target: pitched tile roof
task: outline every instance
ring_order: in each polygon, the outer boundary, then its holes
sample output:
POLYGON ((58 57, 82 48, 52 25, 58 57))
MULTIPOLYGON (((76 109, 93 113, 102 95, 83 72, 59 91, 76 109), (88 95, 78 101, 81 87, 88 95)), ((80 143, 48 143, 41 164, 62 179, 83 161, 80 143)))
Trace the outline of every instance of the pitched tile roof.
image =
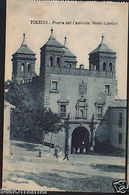
POLYGON ((76 57, 67 47, 64 48, 65 54, 65 56, 76 57))
POLYGON ((53 35, 51 36, 50 37, 46 43, 45 42, 45 46, 54 46, 63 48, 64 46, 57 41, 53 35))
POLYGON ((113 54, 117 53, 115 52, 111 49, 104 43, 103 42, 104 36, 102 36, 102 40, 100 44, 99 44, 97 48, 90 52, 89 54, 98 53, 96 52, 109 53, 115 53, 113 54))
POLYGON ((35 55, 35 54, 27 45, 25 41, 25 34, 23 34, 23 40, 21 46, 15 53, 16 54, 28 54, 35 55))
POLYGON ((26 45, 21 45, 21 47, 14 53, 17 54, 34 54, 32 55, 36 54, 26 45))
MULTIPOLYGON (((53 29, 51 29, 51 34, 48 40, 43 46, 44 47, 49 46, 47 47, 52 47, 53 49, 56 48, 56 50, 64 52, 64 56, 72 57, 76 57, 66 46, 62 44, 57 41, 53 34, 53 29)), ((66 41, 66 36, 65 39, 66 41)))

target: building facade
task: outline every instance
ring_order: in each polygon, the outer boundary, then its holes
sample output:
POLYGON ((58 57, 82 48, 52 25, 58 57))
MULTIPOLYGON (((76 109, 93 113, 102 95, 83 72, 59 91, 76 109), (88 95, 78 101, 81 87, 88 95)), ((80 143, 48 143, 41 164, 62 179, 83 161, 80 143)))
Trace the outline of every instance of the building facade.
MULTIPOLYGON (((41 100, 46 108, 51 108, 52 112, 58 113, 63 121, 70 113, 69 124, 68 146, 72 153, 77 152, 79 149, 82 154, 85 151, 89 151, 90 148, 95 146, 95 138, 97 137, 98 141, 102 142, 108 139, 110 140, 110 144, 115 147, 125 149, 126 121, 126 101, 116 99, 118 91, 117 87, 116 70, 116 52, 112 51, 104 42, 104 38, 102 35, 102 39, 98 47, 89 53, 89 69, 85 69, 83 63, 77 69, 77 57, 67 48, 67 38, 64 39, 64 44, 59 43, 54 36, 52 28, 49 40, 40 48, 40 73, 38 77, 38 84, 41 100)), ((18 51, 12 57, 13 67, 12 79, 17 81, 19 83, 24 83, 31 82, 36 75, 35 72, 35 60, 36 62, 35 54, 30 50, 25 42, 25 35, 24 35, 22 44, 18 51)), ((63 132, 61 139, 63 144, 64 142, 65 138, 63 132)), ((64 144, 61 145, 62 148, 64 148, 64 144)))
POLYGON ((11 145, 10 130, 10 114, 12 109, 15 109, 15 107, 6 101, 4 103, 4 141, 3 139, 4 148, 3 146, 4 151, 4 155, 7 156, 11 154, 11 145))

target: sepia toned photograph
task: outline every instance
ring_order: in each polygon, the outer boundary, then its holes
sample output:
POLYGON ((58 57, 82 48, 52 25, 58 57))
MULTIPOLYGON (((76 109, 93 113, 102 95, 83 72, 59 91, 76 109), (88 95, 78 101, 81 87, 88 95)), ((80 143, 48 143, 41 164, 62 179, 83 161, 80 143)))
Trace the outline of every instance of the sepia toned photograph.
POLYGON ((60 2, 7 0, 6 17, 6 39, 5 62, 4 105, 3 169, 2 188, 6 190, 56 191, 71 192, 102 192, 113 193, 111 192, 124 193, 127 189, 127 183, 126 178, 127 172, 126 167, 127 137, 126 117, 127 109, 127 69, 128 3, 98 2, 60 2))

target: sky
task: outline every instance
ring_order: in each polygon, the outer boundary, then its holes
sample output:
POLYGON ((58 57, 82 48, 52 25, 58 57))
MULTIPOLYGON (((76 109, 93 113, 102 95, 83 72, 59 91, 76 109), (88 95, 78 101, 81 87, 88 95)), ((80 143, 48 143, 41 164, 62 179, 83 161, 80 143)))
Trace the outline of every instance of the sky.
POLYGON ((77 56, 77 68, 80 64, 84 64, 84 68, 88 68, 89 64, 88 59, 88 53, 97 47, 100 43, 102 34, 104 35, 104 43, 108 45, 111 49, 117 53, 116 66, 116 74, 118 82, 118 94, 120 98, 126 98, 127 72, 127 47, 128 17, 128 3, 118 3, 108 2, 104 3, 96 2, 52 2, 39 1, 27 0, 7 0, 7 7, 6 14, 7 12, 6 33, 6 52, 5 75, 5 80, 11 79, 12 69, 12 56, 19 48, 22 42, 24 32, 26 35, 26 42, 29 48, 36 54, 36 59, 37 57, 35 69, 37 74, 39 74, 40 60, 40 49, 47 41, 50 35, 50 29, 53 28, 55 38, 61 43, 64 44, 64 37, 67 36, 67 45, 71 52, 77 56), (31 24, 31 21, 39 21, 47 21, 47 24, 31 24), (90 25, 86 24, 76 25, 72 22, 85 22, 90 23, 90 25), (57 24, 57 22, 64 22, 64 24, 57 24), (66 22, 70 22, 71 20, 71 24, 66 24, 66 22), (106 24, 110 22, 111 24, 106 24), (95 22, 96 24, 92 24, 95 22))

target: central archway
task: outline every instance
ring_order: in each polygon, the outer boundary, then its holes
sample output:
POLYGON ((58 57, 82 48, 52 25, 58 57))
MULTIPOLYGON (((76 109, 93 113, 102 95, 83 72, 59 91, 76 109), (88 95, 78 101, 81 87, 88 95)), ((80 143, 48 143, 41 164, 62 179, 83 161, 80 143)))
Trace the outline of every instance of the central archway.
POLYGON ((89 151, 89 132, 85 127, 81 126, 80 126, 76 128, 75 128, 72 134, 71 147, 71 154, 76 153, 82 153, 80 154, 88 153, 89 151))

